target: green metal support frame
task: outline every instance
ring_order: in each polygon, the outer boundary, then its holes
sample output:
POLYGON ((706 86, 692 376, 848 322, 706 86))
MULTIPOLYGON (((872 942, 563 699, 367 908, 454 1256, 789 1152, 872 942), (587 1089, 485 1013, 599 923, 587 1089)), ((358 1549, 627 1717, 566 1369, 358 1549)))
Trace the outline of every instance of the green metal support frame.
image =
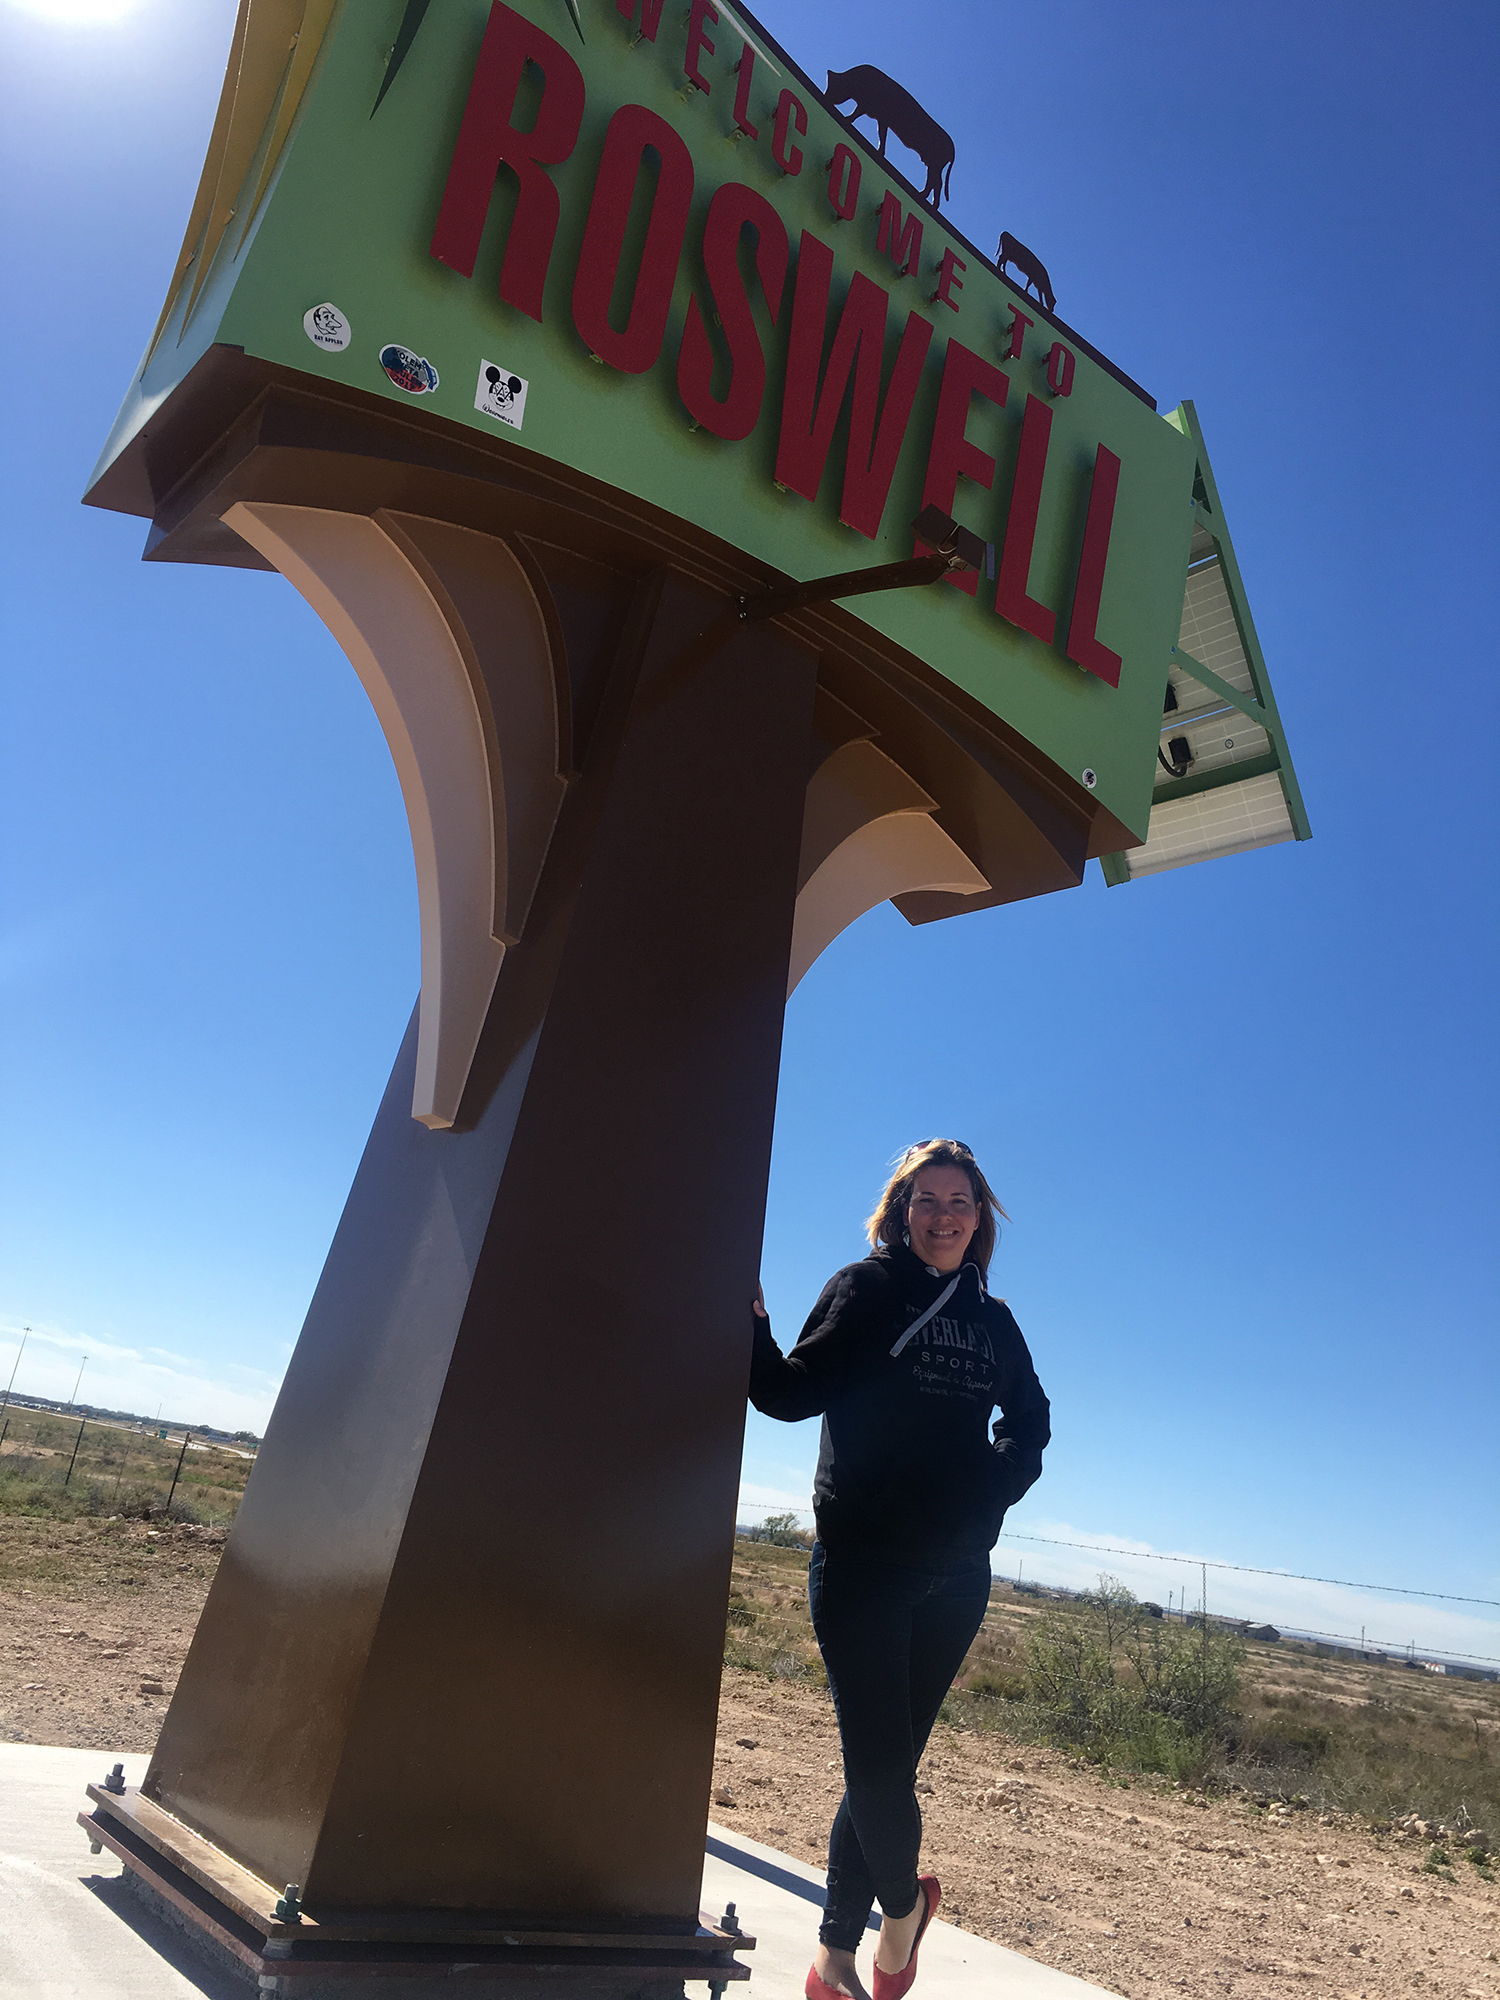
MULTIPOLYGON (((1266 731, 1273 748, 1262 756, 1156 786, 1152 796, 1153 805, 1275 772, 1279 775, 1295 840, 1310 839, 1311 830, 1222 508, 1214 475, 1192 402, 1185 401, 1165 418, 1192 442, 1197 456, 1193 509, 1196 522, 1212 540, 1237 631, 1255 691, 1251 698, 1178 646, 1172 647, 1172 661, 1219 699, 1240 711, 1266 731)), ((1124 852, 1099 857, 1106 883, 1115 887, 1133 880, 1124 852)))

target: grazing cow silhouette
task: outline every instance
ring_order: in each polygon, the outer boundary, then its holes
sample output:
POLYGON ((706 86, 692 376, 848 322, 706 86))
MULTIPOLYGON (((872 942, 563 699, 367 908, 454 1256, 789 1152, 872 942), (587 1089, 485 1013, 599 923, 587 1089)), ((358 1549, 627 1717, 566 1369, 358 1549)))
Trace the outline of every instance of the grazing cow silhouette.
POLYGON ((888 130, 922 159, 927 172, 927 183, 921 199, 938 203, 946 195, 951 198, 951 168, 956 154, 953 139, 903 87, 872 65, 859 65, 846 72, 828 72, 826 98, 835 109, 852 100, 851 122, 867 115, 877 124, 880 156, 885 157, 888 130))
POLYGON ((1055 311, 1056 298, 1046 267, 1037 256, 1007 232, 1002 232, 996 255, 996 269, 1003 274, 1006 264, 1013 264, 1024 280, 1027 292, 1034 290, 1036 297, 1048 312, 1055 311))

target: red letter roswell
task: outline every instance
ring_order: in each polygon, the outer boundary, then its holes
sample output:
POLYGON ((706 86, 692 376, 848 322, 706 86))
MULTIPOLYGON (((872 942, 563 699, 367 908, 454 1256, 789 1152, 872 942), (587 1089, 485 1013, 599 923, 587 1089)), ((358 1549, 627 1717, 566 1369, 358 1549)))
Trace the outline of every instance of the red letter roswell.
POLYGON ((742 230, 750 224, 756 231, 755 267, 773 325, 778 317, 789 260, 789 245, 784 222, 763 195, 737 182, 721 185, 710 204, 703 235, 703 263, 730 358, 732 374, 722 403, 713 397, 715 357, 697 298, 690 301, 678 359, 677 380, 684 404, 697 421, 721 438, 736 440, 748 436, 759 418, 765 388, 766 364, 759 333, 738 259, 742 230))
POLYGON ((540 322, 542 316, 543 288, 559 218, 559 196, 545 166, 566 160, 576 142, 584 110, 585 86, 579 67, 557 42, 499 0, 494 1, 480 48, 431 244, 431 255, 471 277, 499 166, 508 166, 519 181, 519 193, 508 236, 499 283, 499 297, 540 322), (529 61, 541 67, 545 81, 534 129, 519 132, 512 122, 522 76, 529 61))
MULTIPOLYGON (((954 339, 949 339, 922 498, 923 509, 932 503, 951 516, 960 472, 987 488, 992 487, 996 460, 967 439, 965 432, 972 397, 977 393, 999 406, 1006 402, 1009 383, 1003 372, 954 339)), ((973 595, 977 595, 977 573, 969 571, 946 578, 973 595)))
POLYGON ((663 341, 691 202, 694 176, 692 160, 684 141, 665 121, 644 106, 625 104, 614 114, 607 131, 579 257, 572 302, 575 326, 591 352, 623 372, 641 373, 655 364, 663 341), (660 161, 625 330, 615 331, 608 312, 645 149, 654 149, 660 161))
POLYGON ((1028 596, 1028 587, 1052 418, 1051 407, 1033 395, 1028 394, 998 580, 996 608, 1006 618, 1050 645, 1054 638, 1055 612, 1028 596))
POLYGON ((849 433, 840 519, 868 537, 877 535, 933 331, 932 324, 914 312, 908 317, 882 409, 880 389, 889 303, 888 294, 858 271, 853 275, 819 387, 833 268, 833 251, 808 232, 802 233, 790 328, 781 426, 775 475, 778 483, 815 500, 838 418, 853 373, 849 433))
POLYGON ((1066 647, 1067 656, 1117 689, 1122 658, 1097 640, 1096 630, 1121 464, 1120 460, 1101 443, 1098 447, 1066 647))

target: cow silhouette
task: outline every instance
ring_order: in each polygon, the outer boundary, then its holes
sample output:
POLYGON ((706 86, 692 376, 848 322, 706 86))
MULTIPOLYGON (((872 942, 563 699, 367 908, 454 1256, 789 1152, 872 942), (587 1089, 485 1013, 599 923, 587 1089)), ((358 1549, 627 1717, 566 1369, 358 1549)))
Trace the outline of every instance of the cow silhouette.
POLYGON ((1055 311, 1056 298, 1046 267, 1036 255, 1007 232, 1002 232, 996 255, 996 270, 1003 273, 1007 264, 1013 265, 1025 281, 1026 290, 1033 293, 1048 312, 1055 311))
POLYGON ((928 175, 921 199, 937 204, 945 195, 951 198, 951 168, 956 154, 953 139, 902 86, 872 65, 859 65, 846 72, 828 72, 826 98, 836 110, 852 100, 855 105, 849 119, 871 118, 877 126, 880 156, 885 157, 888 130, 922 159, 928 175))

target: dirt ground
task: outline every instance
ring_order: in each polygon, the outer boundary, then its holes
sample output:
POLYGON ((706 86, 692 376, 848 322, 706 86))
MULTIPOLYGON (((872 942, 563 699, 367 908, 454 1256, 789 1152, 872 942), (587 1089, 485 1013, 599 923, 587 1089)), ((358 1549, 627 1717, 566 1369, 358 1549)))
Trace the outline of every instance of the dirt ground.
MULTIPOLYGON (((1051 1752, 940 1725, 924 1764, 925 1863, 943 1879, 945 1918, 1133 2000, 1176 1991, 1200 2000, 1275 2000, 1295 1992, 1336 2000, 1500 2000, 1500 1883, 1455 1859, 1452 1880, 1426 1869, 1427 1842, 1305 1812, 1264 1810, 1239 1799, 1200 1799, 1151 1779, 1123 1785, 1051 1752)), ((149 1751, 219 1556, 224 1530, 0 1517, 0 1739, 149 1751)), ((734 1666, 724 1676, 713 1812, 720 1822, 816 1864, 841 1787, 833 1715, 824 1690, 734 1666)))
POLYGON ((0 1740, 132 1751, 150 1750, 218 1561, 228 1530, 174 1525, 157 1531, 140 1522, 56 1522, 21 1516, 0 1516, 0 1740))
MULTIPOLYGON (((1052 1752, 939 1726, 924 1762, 925 1863, 944 1883, 943 1914, 953 1922, 1134 2000, 1174 1990, 1202 1999, 1268 2000, 1294 1991, 1339 2000, 1414 2000, 1414 1996, 1500 1995, 1500 1886, 1467 1867, 1455 1883, 1422 1871, 1428 1846, 1306 1813, 1273 1814, 1238 1801, 1203 1800, 1145 1780, 1123 1787, 1052 1752)), ((721 1699, 714 1816, 726 1824, 816 1864, 842 1787, 832 1707, 823 1691, 730 1668, 721 1699)))

